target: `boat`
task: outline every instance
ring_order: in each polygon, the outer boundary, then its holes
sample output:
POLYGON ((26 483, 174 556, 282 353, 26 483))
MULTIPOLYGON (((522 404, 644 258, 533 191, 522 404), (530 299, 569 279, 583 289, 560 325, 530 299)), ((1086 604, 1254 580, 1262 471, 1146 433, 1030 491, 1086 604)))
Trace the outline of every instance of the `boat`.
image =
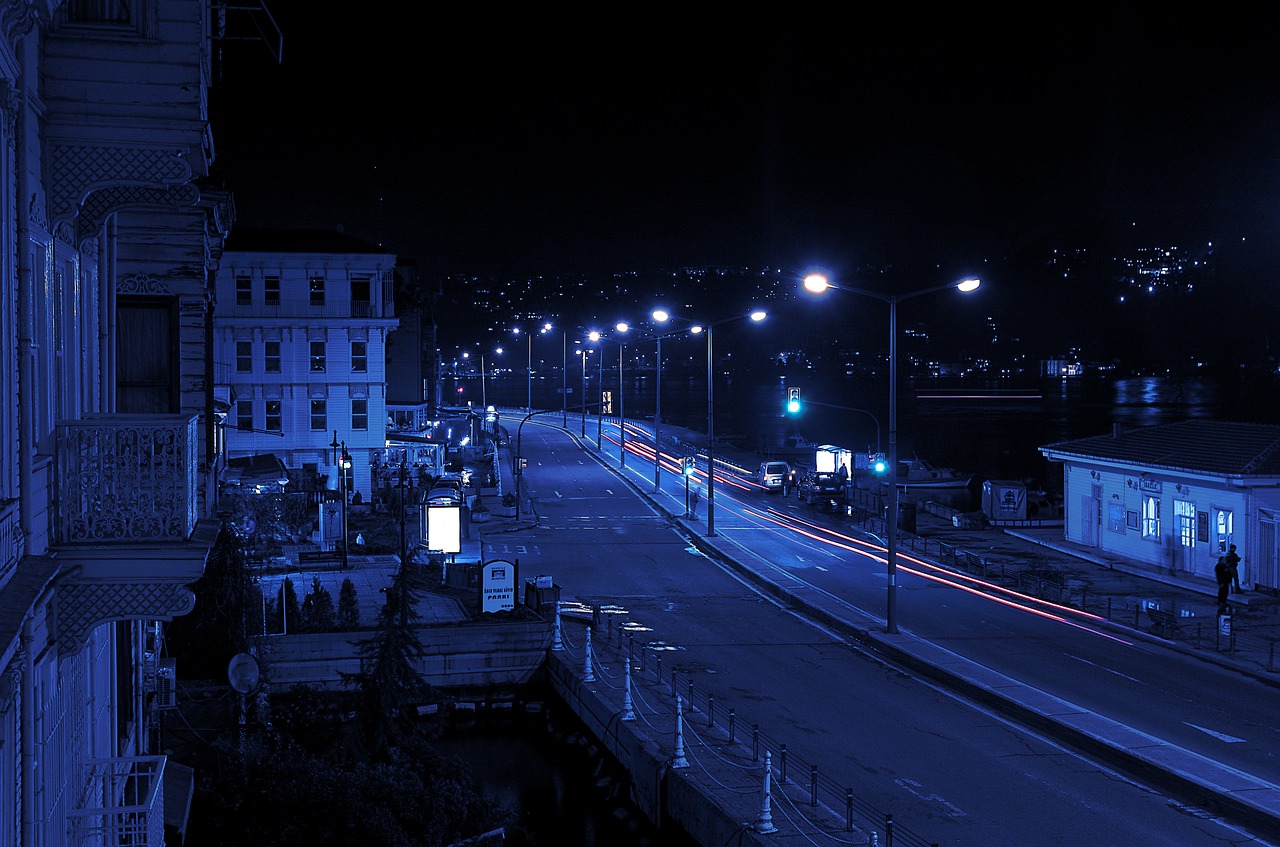
POLYGON ((939 489, 968 488, 972 480, 972 475, 959 472, 951 468, 935 467, 914 455, 911 459, 899 460, 899 469, 897 486, 902 489, 939 489))

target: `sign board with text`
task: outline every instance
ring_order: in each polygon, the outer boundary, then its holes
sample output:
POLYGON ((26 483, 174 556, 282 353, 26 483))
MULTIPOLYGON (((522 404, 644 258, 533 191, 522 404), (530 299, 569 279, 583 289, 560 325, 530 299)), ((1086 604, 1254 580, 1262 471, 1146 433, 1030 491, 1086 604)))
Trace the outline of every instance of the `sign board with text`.
POLYGON ((490 612, 511 611, 515 605, 515 578, 516 566, 513 562, 502 560, 494 560, 482 565, 480 585, 482 613, 490 612))

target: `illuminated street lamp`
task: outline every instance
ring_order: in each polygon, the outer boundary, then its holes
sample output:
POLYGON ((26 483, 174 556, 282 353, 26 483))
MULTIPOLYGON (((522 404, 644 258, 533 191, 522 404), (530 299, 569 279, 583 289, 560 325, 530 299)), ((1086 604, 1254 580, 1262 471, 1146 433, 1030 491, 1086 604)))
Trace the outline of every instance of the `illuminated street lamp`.
POLYGON ((900 295, 895 294, 887 295, 845 285, 834 285, 824 274, 816 273, 804 277, 803 286, 808 292, 820 295, 831 289, 841 290, 879 300, 889 305, 889 397, 887 459, 889 482, 886 528, 887 606, 886 628, 889 633, 897 633, 896 594, 896 554, 899 499, 896 475, 897 471, 896 429, 897 399, 896 307, 899 301, 953 288, 967 294, 981 286, 978 278, 963 278, 950 283, 900 295))
MULTIPOLYGON (((618 402, 620 445, 620 466, 625 467, 625 418, 623 402, 623 367, 625 344, 622 337, 611 339, 619 343, 618 386, 618 402)), ((598 450, 602 445, 603 381, 603 352, 599 361, 600 374, 600 382, 598 389, 601 393, 597 417, 597 444, 598 450)), ((608 340, 602 333, 597 331, 592 331, 587 335, 591 341, 600 345, 603 350, 603 341, 608 340)), ((614 329, 621 337, 630 331, 630 326, 624 322, 618 322, 614 329)))
POLYGON ((708 434, 707 512, 707 536, 715 536, 714 515, 714 468, 715 464, 714 445, 715 441, 714 418, 714 373, 713 328, 722 324, 742 319, 749 319, 758 324, 768 316, 764 310, 755 310, 745 315, 739 315, 700 325, 695 325, 689 330, 694 334, 706 333, 707 347, 708 434))
POLYGON ((587 357, 592 351, 587 348, 580 348, 575 352, 581 357, 582 371, 582 387, 580 400, 581 408, 581 437, 585 439, 586 427, 585 421, 586 411, 587 359, 587 357))
POLYGON ((334 429, 334 441, 329 445, 333 450, 333 464, 338 468, 341 511, 340 515, 341 537, 340 546, 341 566, 345 571, 349 566, 347 543, 348 538, 347 501, 347 477, 352 465, 352 458, 345 448, 345 441, 339 442, 337 438, 337 433, 334 429))
MULTIPOLYGON (((656 343, 656 373, 655 414, 654 419, 655 425, 654 492, 658 493, 660 489, 661 451, 661 400, 662 346, 663 335, 658 333, 655 337, 656 343)), ((651 313, 652 320, 657 324, 665 324, 671 319, 671 315, 664 309, 658 308, 651 313)))

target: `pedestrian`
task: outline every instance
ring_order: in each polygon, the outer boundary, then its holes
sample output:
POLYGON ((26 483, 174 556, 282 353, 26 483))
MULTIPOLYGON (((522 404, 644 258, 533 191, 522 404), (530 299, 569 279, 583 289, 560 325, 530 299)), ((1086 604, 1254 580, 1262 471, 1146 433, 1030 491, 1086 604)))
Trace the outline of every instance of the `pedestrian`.
POLYGON ((849 475, 846 464, 842 463, 839 468, 838 473, 840 483, 842 487, 846 485, 849 479, 849 475))
POLYGON ((697 515, 697 508, 700 497, 700 486, 695 486, 691 489, 690 496, 690 517, 696 519, 697 515))
POLYGON ((1214 567, 1214 573, 1217 584, 1217 600, 1220 613, 1225 610, 1231 583, 1230 571, 1226 556, 1220 556, 1214 567))
POLYGON ((1237 592, 1241 591, 1238 568, 1242 558, 1236 553, 1236 544, 1230 544, 1228 552, 1224 558, 1227 571, 1227 575, 1231 589, 1237 592))

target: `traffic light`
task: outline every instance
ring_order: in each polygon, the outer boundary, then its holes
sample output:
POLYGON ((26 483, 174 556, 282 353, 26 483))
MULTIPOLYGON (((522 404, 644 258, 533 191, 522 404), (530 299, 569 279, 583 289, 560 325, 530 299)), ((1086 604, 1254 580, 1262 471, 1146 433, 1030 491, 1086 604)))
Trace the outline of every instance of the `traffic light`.
POLYGON ((886 473, 888 469, 886 457, 884 453, 876 453, 870 455, 870 469, 877 475, 882 475, 886 473))
POLYGON ((800 388, 788 388, 788 397, 786 407, 786 411, 790 414, 797 414, 801 411, 800 388))
POLYGON ((694 473, 695 463, 694 457, 689 456, 681 457, 681 473, 685 476, 690 476, 694 473))

